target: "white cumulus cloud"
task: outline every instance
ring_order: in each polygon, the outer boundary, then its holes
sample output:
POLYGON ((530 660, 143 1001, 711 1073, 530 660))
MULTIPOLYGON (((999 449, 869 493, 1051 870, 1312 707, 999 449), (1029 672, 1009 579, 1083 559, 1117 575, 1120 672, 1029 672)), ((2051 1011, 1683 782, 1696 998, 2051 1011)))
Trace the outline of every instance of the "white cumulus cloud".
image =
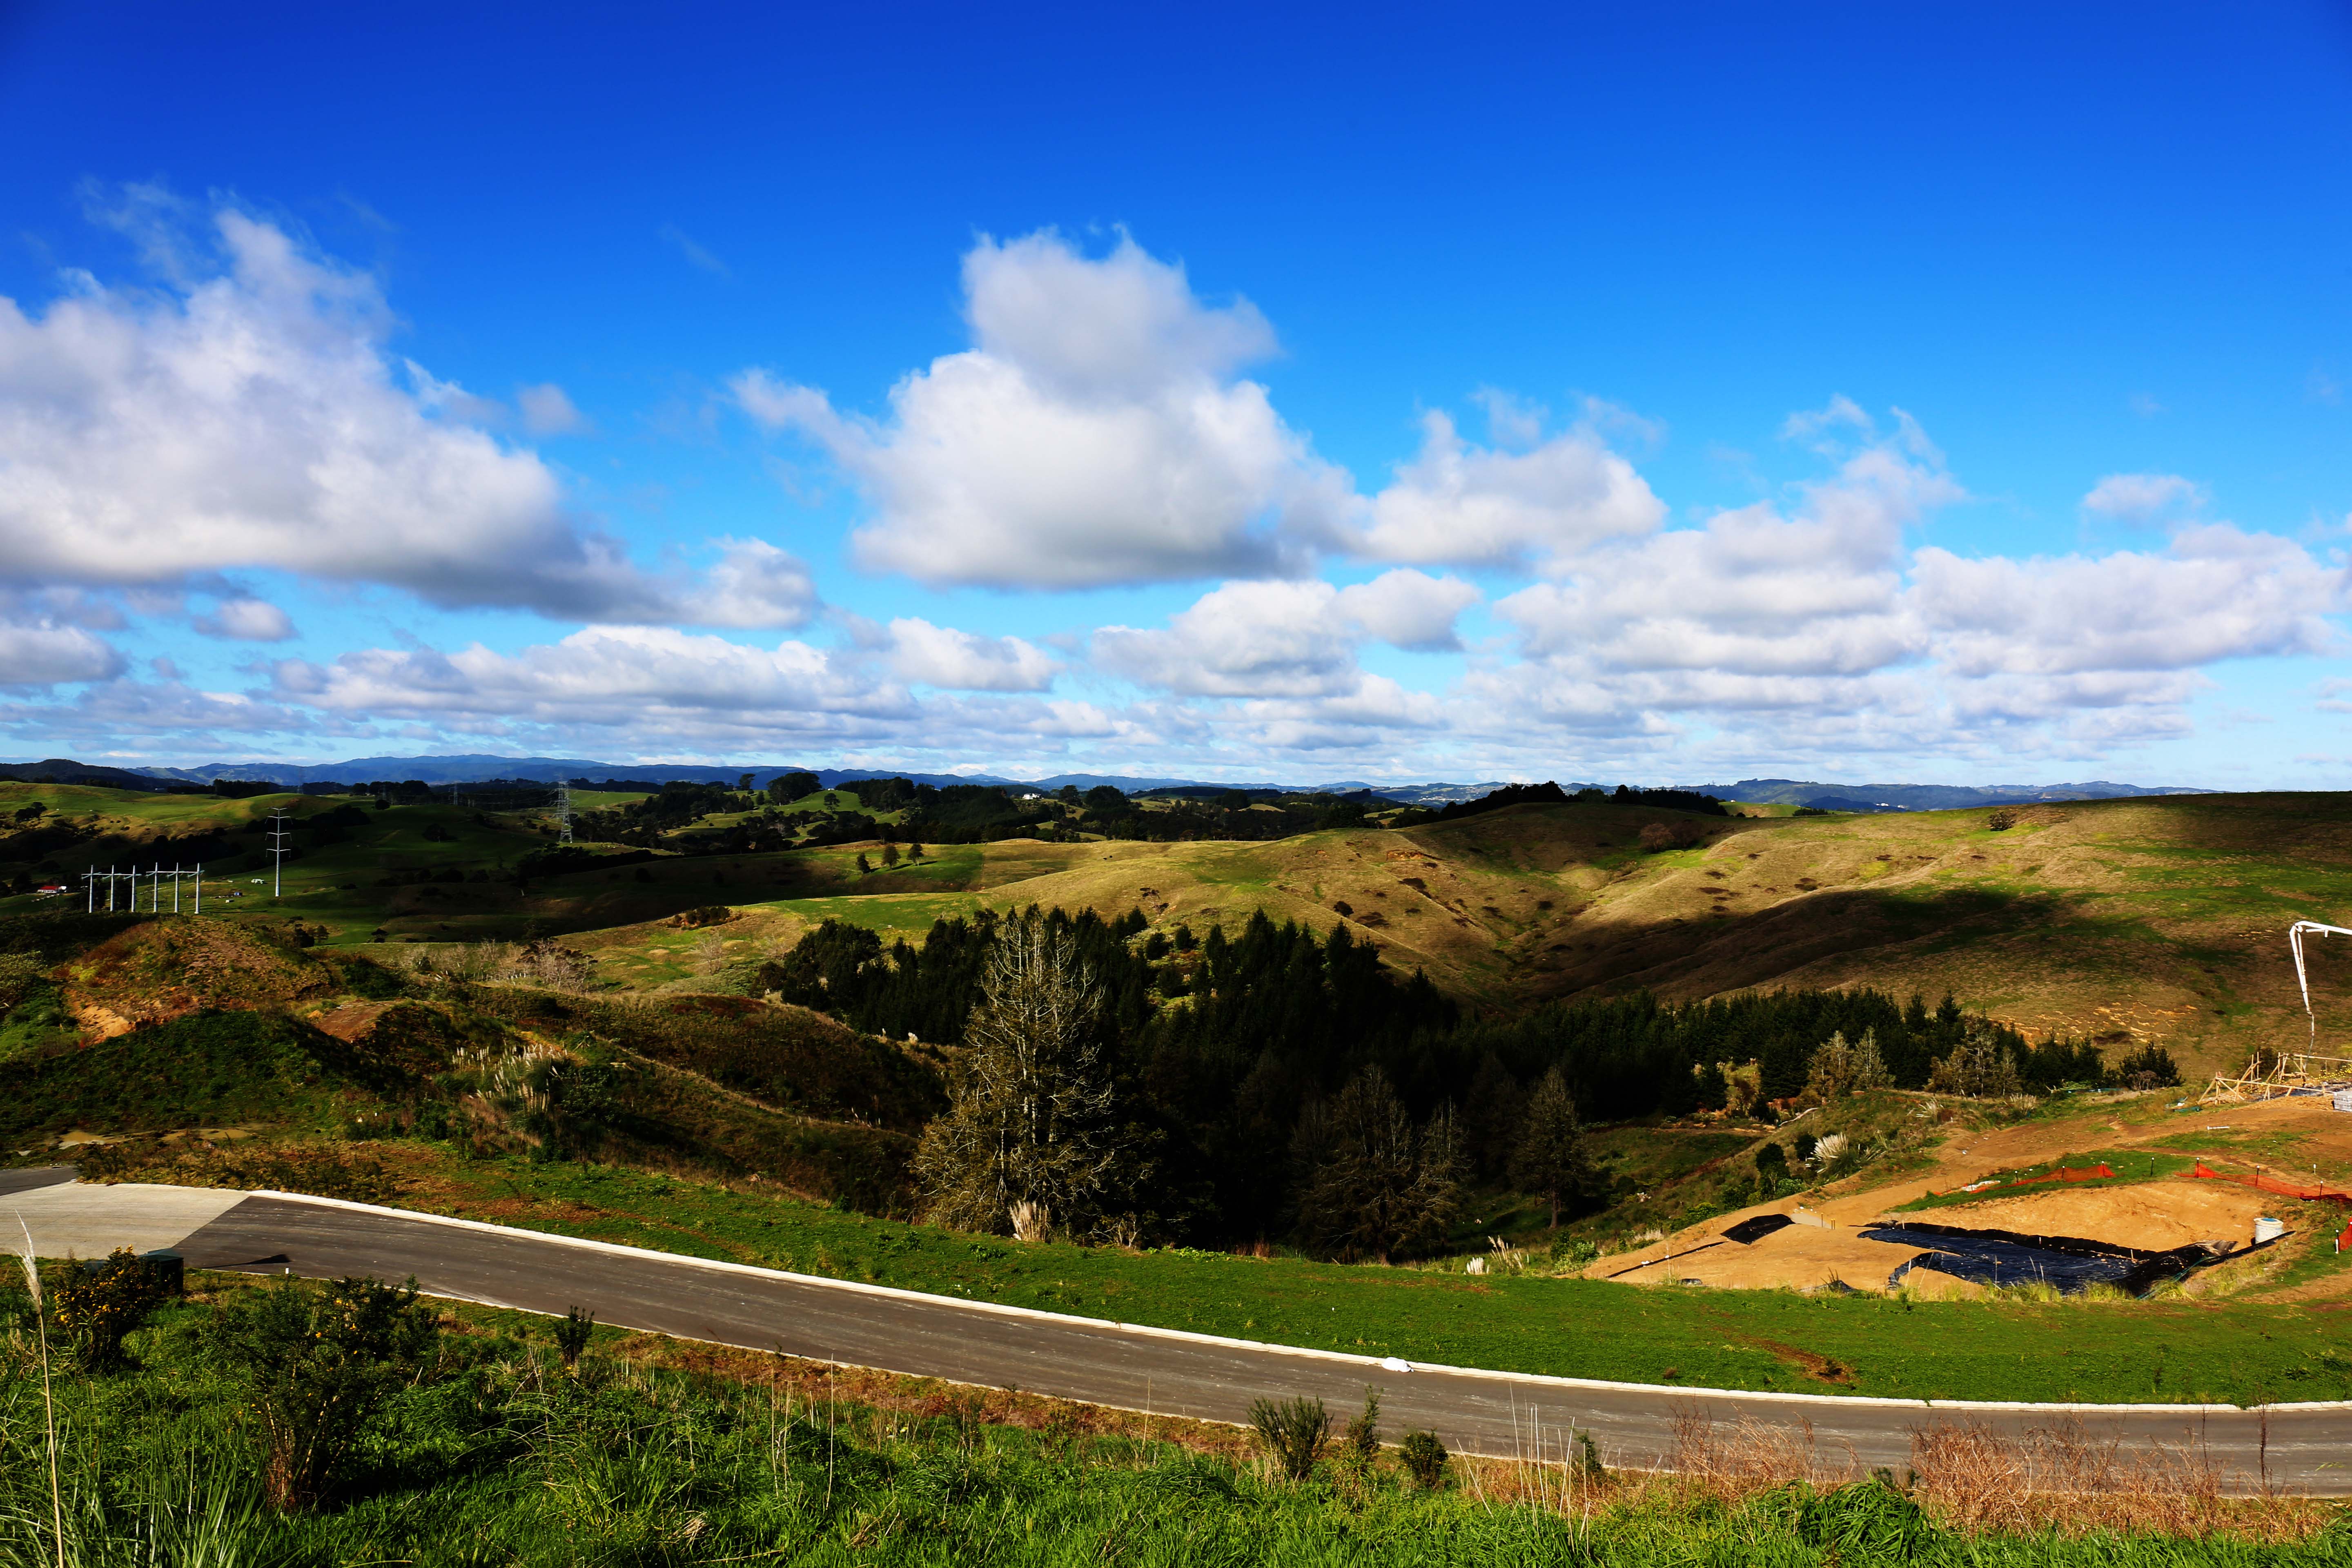
POLYGON ((2104 476, 2082 500, 2083 510, 2095 515, 2126 523, 2146 524, 2200 507, 2205 499, 2201 487, 2182 476, 2168 474, 2121 473, 2104 476))
POLYGON ((569 725, 625 725, 676 712, 727 713, 735 728, 791 731, 827 714, 895 712, 907 708, 904 691, 873 682, 827 651, 791 639, 765 648, 665 627, 590 626, 552 643, 506 654, 478 645, 447 655, 430 649, 366 649, 345 654, 326 665, 289 659, 276 667, 276 695, 326 710, 375 714, 497 717, 569 725))
POLYGON ((1038 691, 1050 686, 1059 666, 1041 649, 1019 637, 993 637, 937 626, 920 618, 895 618, 888 626, 890 668, 899 678, 911 683, 950 689, 985 691, 1038 691))
POLYGON ((1367 584, 1342 589, 1322 581, 1248 581, 1224 584, 1173 616, 1163 630, 1108 626, 1096 633, 1091 646, 1100 668, 1142 685, 1187 697, 1349 699, 1365 689, 1367 678, 1358 664, 1358 648, 1369 638, 1424 650, 1454 647, 1454 618, 1478 595, 1469 584, 1401 569, 1367 584))
MULTIPOLYGON (((505 606, 580 620, 680 622, 723 603, 730 625, 791 626, 807 614, 799 592, 755 610, 740 592, 714 596, 693 581, 639 571, 616 541, 570 516, 558 479, 533 453, 505 446, 478 426, 494 406, 386 353, 393 320, 373 279, 309 251, 280 227, 224 207, 186 264, 161 289, 109 289, 84 275, 37 314, 0 298, 0 583, 166 587, 236 568, 275 568, 326 580, 388 584, 442 606, 505 606)), ((541 387, 526 395, 526 415, 560 413, 541 387)))
POLYGON ((207 636, 237 640, 268 642, 287 640, 296 635, 292 620, 279 606, 248 595, 221 599, 212 613, 194 618, 194 628, 207 636))
POLYGON ((112 679, 123 671, 126 663, 117 650, 87 628, 51 615, 0 606, 0 687, 37 687, 112 679))
POLYGON ((1480 447, 1464 441, 1450 416, 1435 410, 1424 416, 1423 448, 1370 502, 1367 517, 1349 541, 1355 552, 1373 559, 1496 568, 1523 568, 1532 562, 1554 572, 1597 542, 1650 533, 1664 520, 1664 508, 1629 461, 1609 449, 1596 430, 1586 425, 1540 440, 1516 409, 1491 421, 1525 443, 1522 450, 1480 447))
POLYGON ((1055 590, 1267 573, 1299 558, 1300 540, 1328 534, 1348 501, 1349 488, 1275 412, 1265 388, 1235 374, 1275 346, 1265 319, 1245 301, 1213 307, 1196 299, 1181 267, 1158 260, 1126 237, 1106 257, 1088 258, 1050 231, 1003 243, 985 238, 964 258, 963 277, 974 346, 905 376, 890 393, 888 418, 877 421, 839 414, 824 394, 753 369, 730 382, 739 406, 769 428, 791 428, 819 443, 865 493, 874 514, 853 538, 860 563, 932 583, 1055 590))

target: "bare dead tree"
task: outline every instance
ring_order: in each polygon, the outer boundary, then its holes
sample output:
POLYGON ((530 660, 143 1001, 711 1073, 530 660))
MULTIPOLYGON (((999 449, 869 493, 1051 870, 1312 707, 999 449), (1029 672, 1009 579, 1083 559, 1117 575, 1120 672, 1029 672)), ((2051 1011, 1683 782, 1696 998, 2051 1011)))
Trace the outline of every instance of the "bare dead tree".
POLYGON ((969 1054, 959 1071, 951 1108, 927 1129, 915 1161, 931 1217, 956 1227, 1041 1239, 1052 1235, 1091 1236, 1102 1224, 1127 1151, 1119 1125, 1116 1076, 1102 1035, 1103 994, 1068 932, 1034 911, 1003 922, 992 947, 980 999, 965 1028, 969 1054))

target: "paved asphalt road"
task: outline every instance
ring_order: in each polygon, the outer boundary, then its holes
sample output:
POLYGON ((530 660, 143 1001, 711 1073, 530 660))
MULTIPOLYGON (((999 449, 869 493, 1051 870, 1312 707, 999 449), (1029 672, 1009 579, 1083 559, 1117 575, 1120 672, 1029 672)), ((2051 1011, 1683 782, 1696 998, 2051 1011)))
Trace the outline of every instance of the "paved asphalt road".
MULTIPOLYGON (((2092 1440, 2118 1439, 2128 1452, 2200 1447, 2237 1490, 2262 1483, 2322 1495, 2352 1495, 2352 1411, 2342 1407, 1969 1406, 1628 1386, 1452 1369, 1385 1370, 1362 1358, 1215 1341, 751 1269, 714 1267, 656 1251, 578 1245, 520 1230, 456 1225, 359 1206, 257 1194, 203 1224, 178 1245, 191 1267, 329 1278, 355 1273, 415 1280, 429 1293, 549 1313, 586 1307, 604 1322, 693 1339, 1136 1409, 1237 1423, 1259 1396, 1318 1395, 1339 1412, 1354 1408, 1369 1383, 1381 1387, 1384 1426, 1434 1428, 1453 1449, 1507 1457, 1559 1454, 1570 1428, 1591 1433, 1609 1463, 1642 1466, 1672 1460, 1677 1420, 1706 1419, 1721 1434, 1745 1421, 1807 1430, 1825 1458, 1900 1468, 1911 1460, 1914 1431, 1947 1423, 1979 1423, 2011 1436, 2076 1423, 2092 1440)), ((0 1196, 0 1205, 37 1208, 54 1189, 0 1196)), ((136 1205, 140 1188, 115 1187, 120 1203, 136 1205)))

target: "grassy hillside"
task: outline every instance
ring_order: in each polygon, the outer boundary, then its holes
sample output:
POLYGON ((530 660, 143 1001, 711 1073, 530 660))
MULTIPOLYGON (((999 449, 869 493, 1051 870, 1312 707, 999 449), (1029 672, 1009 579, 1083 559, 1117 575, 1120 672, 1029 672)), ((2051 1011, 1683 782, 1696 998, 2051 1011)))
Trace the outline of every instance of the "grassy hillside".
MULTIPOLYGON (((1003 843, 938 849, 925 865, 859 877, 856 846, 790 853, 790 873, 742 864, 717 888, 745 917, 723 934, 730 956, 788 942, 827 917, 916 938, 936 917, 1032 903, 1117 911, 1139 906, 1155 925, 1237 923, 1255 909, 1322 925, 1345 919, 1399 966, 1420 966, 1455 994, 1495 1005, 1648 990, 1687 1000, 1752 988, 1869 984, 1889 992, 1957 995, 2031 1034, 2167 1045, 2190 1070, 2240 1063, 2256 1047, 2286 1047, 2305 1034, 2284 931, 2294 918, 2344 918, 2352 900, 2352 795, 2263 795, 2085 802, 2029 808, 2004 832, 1982 811, 1820 817, 1707 818, 1615 805, 1522 807, 1402 831, 1336 831, 1271 843, 1003 843), (1638 842, 1644 825, 1678 819, 1704 826, 1705 844, 1652 855, 1638 842), (816 882, 822 896, 758 897, 762 875, 816 882)), ((614 928, 585 939, 638 983, 660 984, 694 973, 684 934, 614 928)), ((2352 952, 2322 947, 2314 955, 2314 999, 2336 1039, 2352 1032, 2352 952)))
MULTIPOLYGON (((1157 926, 1239 924, 1255 910, 1323 925, 1345 919, 1400 966, 1423 966, 1444 988, 1485 1005, 1648 990, 1684 1000, 1759 987, 1856 984, 1958 996, 2031 1033, 2166 1044, 2190 1070, 2241 1062, 2253 1047, 2287 1046, 2303 1032, 2282 933, 2293 918, 2333 916, 2352 872, 2352 796, 2252 794, 2084 802, 2023 808, 2006 832, 1983 810, 1854 816, 1701 816, 1612 803, 1519 807, 1403 830, 1336 830, 1269 842, 1005 842, 930 847, 920 861, 860 874, 870 843, 712 857, 645 851, 521 875, 549 844, 541 814, 489 815, 433 802, 366 812, 350 827, 299 831, 276 914, 319 925, 333 943, 569 935, 604 960, 605 979, 636 989, 689 980, 730 959, 761 954, 830 917, 916 938, 938 917, 1031 903, 1118 911, 1139 906, 1157 926), (1705 830, 1704 843, 1653 855, 1639 843, 1645 826, 1681 821, 1705 830), (730 905, 740 918, 713 933, 667 924, 681 910, 730 905)), ((89 836, 42 852, 45 864, 131 858, 162 837, 215 837, 214 909, 259 908, 268 862, 256 825, 276 805, 313 816, 335 807, 295 795, 226 801, 49 785, 0 784, 0 821, 37 802, 89 836)), ((2333 1037, 2352 1033, 2352 952, 2316 951, 2314 995, 2333 1037)))
MULTIPOLYGON (((1158 924, 1236 922, 1255 909, 1323 924, 1345 918, 1399 965, 1418 965, 1455 994, 1494 1004, 1648 990, 1689 1000, 1751 988, 1869 984, 1892 993, 1956 994, 2030 1034, 2167 1044, 2191 1069, 2242 1062, 2255 1047, 2286 1047, 2305 1035, 2284 932, 2294 918, 2344 918, 2352 900, 2352 796, 2264 795, 2087 802, 2029 808, 2008 831, 1992 830, 1990 811, 1719 820, 1613 805, 1522 807, 1402 831, 1326 832, 1271 844, 999 844, 944 852, 939 866, 855 879, 843 896, 761 901, 737 939, 773 942, 829 916, 914 934, 936 914, 1032 902, 1115 910, 1139 906, 1158 924), (1681 819, 1705 826, 1706 843, 1654 855, 1639 847, 1643 826, 1681 819)), ((2314 994, 2326 1035, 2352 1034, 2352 952, 2321 947, 2314 955, 2314 994)), ((841 862, 847 849, 801 853, 841 862)))

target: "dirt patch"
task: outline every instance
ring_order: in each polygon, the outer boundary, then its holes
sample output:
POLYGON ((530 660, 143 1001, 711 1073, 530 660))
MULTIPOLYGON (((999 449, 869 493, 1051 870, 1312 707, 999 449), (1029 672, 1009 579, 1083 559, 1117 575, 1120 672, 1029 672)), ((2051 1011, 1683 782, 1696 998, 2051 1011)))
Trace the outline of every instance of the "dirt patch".
POLYGON ((1807 1289, 1841 1284, 1855 1289, 1884 1291, 1894 1270, 1924 1254, 1919 1248, 1863 1239, 1850 1231, 1795 1224, 1746 1245, 1724 1239, 1712 1246, 1688 1239, 1643 1249, 1654 1258, 1630 1272, 1619 1274, 1642 1255, 1602 1259, 1593 1272, 1615 1275, 1622 1283, 1669 1285, 1690 1281, 1715 1288, 1807 1289))
POLYGON ((1764 1350, 1801 1371, 1810 1378, 1832 1384, 1846 1385, 1852 1382, 1851 1369, 1829 1357, 1781 1342, 1760 1338, 1748 1338, 1742 1342, 1764 1350))
POLYGON ((1887 1215, 1887 1224, 1902 1224, 1906 1217, 1973 1229, 2004 1230, 2023 1235, 2060 1236, 2107 1242, 2149 1251, 2164 1251, 2211 1239, 2241 1247, 2250 1244, 2255 1217, 2277 1212, 2280 1199, 2234 1184, 2172 1180, 2057 1191, 1986 1200, 1937 1209, 1930 1215, 1887 1215))
POLYGON ((92 1004, 78 1009, 75 1014, 76 1022, 80 1025, 86 1039, 93 1043, 113 1038, 130 1032, 133 1026, 131 1022, 111 1009, 92 1004))
POLYGON ((395 1004, 390 1002, 364 1002, 350 1004, 313 1017, 310 1021, 323 1032, 347 1044, 355 1043, 367 1035, 383 1013, 395 1004))

